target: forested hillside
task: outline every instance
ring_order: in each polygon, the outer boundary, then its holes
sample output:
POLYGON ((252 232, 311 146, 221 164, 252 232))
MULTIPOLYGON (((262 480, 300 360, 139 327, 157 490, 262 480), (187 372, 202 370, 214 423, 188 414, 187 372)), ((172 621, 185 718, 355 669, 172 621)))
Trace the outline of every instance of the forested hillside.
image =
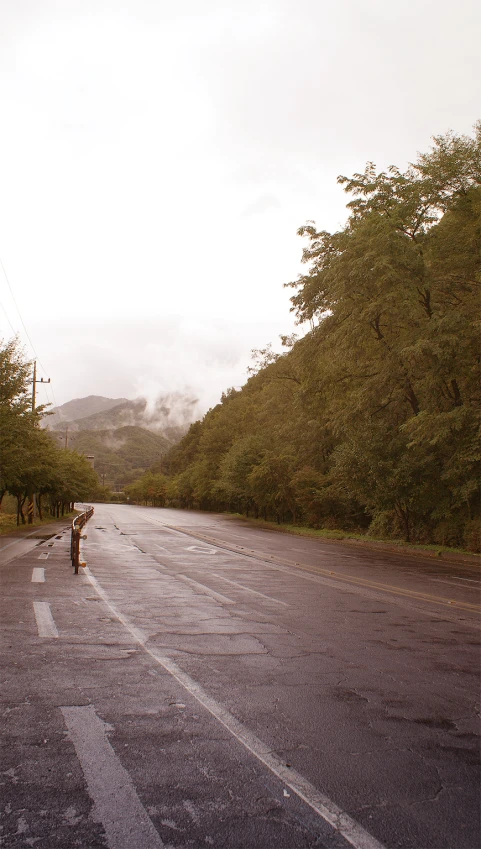
POLYGON ((235 510, 323 527, 367 529, 372 534, 479 549, 480 411, 480 374, 481 128, 478 124, 473 139, 449 134, 435 139, 433 148, 404 173, 393 167, 381 174, 369 163, 363 173, 338 179, 350 198, 348 224, 333 235, 309 223, 298 230, 305 241, 303 257, 307 272, 292 284, 292 306, 300 322, 311 322, 311 331, 297 341, 285 339, 286 351, 280 356, 264 350, 257 371, 240 391, 231 390, 169 453, 170 478, 164 481, 163 498, 175 506, 235 510))
POLYGON ((81 430, 96 431, 110 431, 128 427, 141 428, 163 436, 172 443, 178 441, 185 433, 188 427, 195 419, 195 410, 198 402, 195 398, 180 392, 170 392, 159 396, 153 403, 149 404, 146 398, 138 398, 134 400, 122 399, 110 399, 100 396, 91 396, 71 401, 52 411, 46 422, 49 428, 64 434, 68 431, 69 435, 81 430))
POLYGON ((81 430, 69 436, 69 445, 82 455, 94 455, 95 469, 104 484, 114 490, 119 491, 128 483, 132 482, 147 469, 157 463, 162 463, 162 458, 172 446, 172 441, 168 441, 165 437, 142 428, 127 426, 110 430, 81 430))
POLYGON ((105 412, 124 403, 128 403, 128 399, 123 398, 113 399, 102 396, 91 395, 86 397, 73 399, 51 410, 49 414, 48 424, 51 429, 64 426, 66 422, 72 423, 78 420, 95 415, 99 413, 105 412))
POLYGON ((97 495, 108 499, 110 489, 118 492, 157 463, 163 469, 162 462, 168 451, 185 434, 189 424, 193 419, 197 401, 184 393, 172 392, 159 396, 150 406, 145 398, 131 399, 111 399, 100 396, 89 396, 68 402, 44 418, 43 425, 51 430, 60 445, 67 446, 84 455, 93 455, 95 468, 102 482, 102 491, 97 495))

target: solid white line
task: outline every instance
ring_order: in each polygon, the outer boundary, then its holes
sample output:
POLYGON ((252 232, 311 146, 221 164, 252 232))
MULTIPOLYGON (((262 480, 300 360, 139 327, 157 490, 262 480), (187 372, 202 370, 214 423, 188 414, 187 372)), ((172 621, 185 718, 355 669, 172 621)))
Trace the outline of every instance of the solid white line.
POLYGON ((70 738, 74 746, 84 774, 90 797, 94 803, 96 815, 101 821, 105 831, 109 849, 161 849, 165 846, 139 799, 131 779, 115 753, 106 735, 106 725, 96 714, 92 704, 88 706, 61 707, 70 738))
POLYGON ((222 603, 227 604, 235 604, 236 602, 200 583, 182 574, 178 574, 174 577, 185 581, 192 585, 203 593, 208 595, 212 597, 216 600, 222 603))
POLYGON ((45 582, 45 569, 40 567, 34 567, 32 573, 31 582, 45 582))
POLYGON ((38 630, 39 637, 45 637, 58 638, 59 634, 50 610, 50 605, 46 602, 33 602, 34 611, 38 630))
POLYGON ((290 606, 284 602, 266 595, 258 591, 254 590, 239 583, 230 579, 224 577, 215 573, 210 572, 209 574, 219 579, 242 589, 250 593, 260 596, 265 599, 284 606, 290 606))
POLYGON ((383 845, 372 836, 367 831, 301 775, 291 768, 286 766, 276 755, 272 754, 267 746, 236 719, 232 714, 205 692, 201 686, 178 666, 170 657, 146 646, 147 637, 143 632, 132 624, 110 601, 106 593, 87 567, 84 571, 89 581, 111 611, 149 655, 168 672, 232 734, 240 743, 313 810, 336 830, 356 849, 386 849, 383 845))

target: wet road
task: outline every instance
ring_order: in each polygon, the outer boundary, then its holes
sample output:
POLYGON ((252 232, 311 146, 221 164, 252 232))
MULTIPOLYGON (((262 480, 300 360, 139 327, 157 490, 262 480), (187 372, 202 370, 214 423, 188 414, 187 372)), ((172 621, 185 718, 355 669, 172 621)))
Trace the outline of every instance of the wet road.
POLYGON ((9 793, 4 830, 6 847, 97 847, 144 849, 161 846, 296 849, 300 847, 443 849, 473 849, 479 845, 479 575, 472 565, 447 563, 278 534, 215 515, 98 504, 82 549, 89 566, 76 578, 65 564, 67 536, 45 543, 2 568, 4 638, 10 648, 2 670, 7 747, 3 789, 9 793))

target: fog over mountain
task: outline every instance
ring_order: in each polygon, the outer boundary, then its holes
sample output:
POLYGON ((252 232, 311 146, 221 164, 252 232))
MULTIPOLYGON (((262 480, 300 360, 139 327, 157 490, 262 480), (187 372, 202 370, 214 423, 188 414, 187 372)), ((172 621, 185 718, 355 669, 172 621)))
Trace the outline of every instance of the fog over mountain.
MULTIPOLYGON (((178 398, 198 399, 197 418, 219 402, 222 392, 231 386, 243 385, 247 377, 251 349, 262 347, 271 340, 278 340, 280 330, 287 333, 294 329, 294 321, 288 310, 288 294, 286 290, 286 320, 278 323, 270 319, 261 320, 255 315, 249 325, 233 318, 231 324, 214 318, 194 320, 178 316, 153 316, 143 320, 118 320, 113 324, 104 324, 93 315, 87 326, 82 321, 45 322, 34 326, 35 338, 41 351, 51 338, 55 338, 55 355, 52 367, 54 399, 48 386, 38 385, 38 403, 51 402, 53 406, 62 406, 65 402, 94 395, 109 399, 148 399, 148 415, 154 410, 158 399, 169 396, 171 409, 179 407, 178 398)), ((185 413, 179 409, 178 416, 183 422, 185 413)), ((39 365, 39 375, 47 374, 39 365)), ((42 364, 47 368, 49 364, 41 357, 42 364)), ((67 418, 78 418, 67 413, 67 418)))
POLYGON ((191 423, 199 416, 197 399, 182 392, 170 392, 150 401, 144 397, 132 400, 94 395, 73 399, 52 410, 50 415, 45 416, 43 422, 61 446, 69 448, 92 458, 94 466, 102 483, 115 490, 120 490, 150 468, 164 469, 163 461, 170 448, 182 438, 191 423))
POLYGON ((73 422, 78 419, 89 417, 108 410, 118 405, 128 402, 128 399, 122 398, 113 399, 95 395, 90 395, 85 398, 77 398, 63 404, 51 411, 52 417, 48 419, 48 423, 52 426, 69 421, 73 422))
POLYGON ((73 433, 81 431, 108 431, 128 427, 136 427, 165 435, 167 439, 176 440, 183 434, 189 425, 198 417, 198 399, 177 391, 158 397, 152 402, 145 398, 130 400, 124 398, 114 399, 93 395, 78 399, 74 399, 56 408, 44 419, 44 423, 50 430, 73 433))

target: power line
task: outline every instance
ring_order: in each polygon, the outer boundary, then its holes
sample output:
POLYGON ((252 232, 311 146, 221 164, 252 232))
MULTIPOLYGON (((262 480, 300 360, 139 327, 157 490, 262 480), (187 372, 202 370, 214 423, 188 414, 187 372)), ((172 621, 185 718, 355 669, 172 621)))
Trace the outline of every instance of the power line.
POLYGON ((29 342, 35 357, 39 363, 44 372, 47 377, 48 373, 43 365, 38 356, 32 341, 30 337, 24 322, 17 303, 7 274, 1 258, 0 259, 0 264, 3 271, 13 302, 15 306, 23 328, 26 336, 29 342))
MULTIPOLYGON (((10 282, 1 258, 0 256, 0 264, 6 281, 14 304, 15 306, 26 336, 36 359, 47 377, 48 377, 48 372, 39 358, 24 322, 14 295, 10 282)), ((53 404, 57 409, 58 406, 53 388, 49 381, 49 383, 44 383, 48 403, 51 404, 47 387, 49 386, 52 394, 53 404)), ((11 322, 2 303, 1 305, 5 316, 14 334, 16 334, 16 331, 11 322)), ((60 418, 63 416, 60 412, 60 418)))
POLYGON ((0 303, 0 307, 1 306, 6 319, 13 333, 16 335, 16 331, 11 322, 9 318, 5 308, 3 305, 3 303, 0 303))
MULTIPOLYGON (((16 300, 7 274, 1 258, 0 256, 0 264, 12 298, 26 336, 30 345, 35 358, 47 377, 49 377, 48 372, 39 357, 25 325, 16 300)), ((56 410, 60 421, 64 420, 64 414, 60 411, 58 403, 57 403, 54 390, 49 378, 48 383, 43 381, 48 403, 52 405, 56 410), (49 395, 50 390, 52 394, 53 405, 51 403, 49 395)), ((4 307, 2 303, 1 305, 10 326, 15 335, 16 331, 9 319, 4 307)))

